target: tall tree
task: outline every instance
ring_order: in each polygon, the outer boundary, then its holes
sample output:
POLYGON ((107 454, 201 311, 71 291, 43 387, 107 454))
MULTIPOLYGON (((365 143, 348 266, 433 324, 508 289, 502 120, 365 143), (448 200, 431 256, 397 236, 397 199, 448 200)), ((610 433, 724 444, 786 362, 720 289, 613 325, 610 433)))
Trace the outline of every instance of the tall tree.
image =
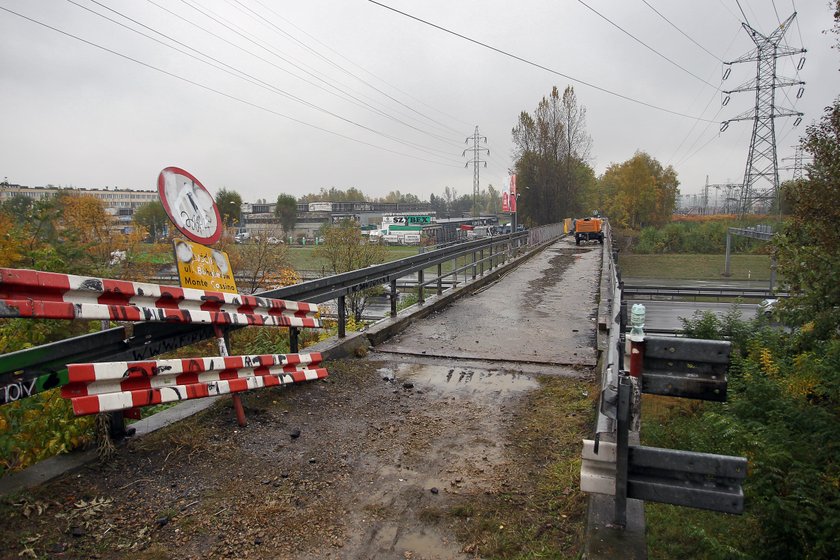
POLYGON ((307 194, 300 198, 301 202, 364 202, 368 200, 363 193, 358 189, 354 187, 350 187, 346 191, 335 187, 328 189, 321 187, 319 194, 307 194))
POLYGON ((255 231, 250 243, 235 245, 225 249, 231 253, 231 265, 237 277, 237 288, 242 292, 251 294, 296 282, 288 280, 297 277, 289 265, 287 245, 278 242, 277 237, 279 233, 276 228, 267 227, 255 231))
POLYGON ((533 115, 523 111, 520 115, 517 125, 512 131, 515 148, 516 161, 514 165, 517 175, 517 187, 520 195, 518 211, 524 219, 537 224, 552 223, 577 213, 581 206, 585 185, 580 181, 593 175, 587 161, 591 147, 591 139, 585 129, 586 108, 579 105, 573 88, 569 85, 561 96, 557 87, 552 88, 551 94, 540 101, 533 115))
POLYGON ((792 296, 784 304, 802 322, 813 321, 819 333, 837 336, 840 324, 840 215, 840 147, 840 97, 825 112, 820 122, 809 126, 802 142, 803 148, 814 157, 807 167, 807 178, 797 183, 787 194, 792 205, 792 214, 785 224, 781 233, 774 238, 780 271, 789 285, 792 296))
MULTIPOLYGON (((332 273, 337 274, 354 270, 365 268, 371 265, 378 264, 385 260, 385 250, 383 246, 377 244, 365 242, 357 224, 350 220, 345 220, 335 225, 328 225, 323 228, 324 243, 316 248, 316 255, 327 262, 332 273)), ((348 294, 345 301, 356 320, 361 320, 367 298, 370 294, 370 290, 363 290, 348 294)))
POLYGON ((295 227, 297 216, 297 201, 294 196, 286 194, 280 194, 277 199, 275 209, 275 215, 280 221, 284 236, 290 232, 295 227))
POLYGON ((442 218, 446 216, 447 206, 445 198, 441 196, 437 196, 433 194, 430 194, 429 200, 432 211, 434 211, 439 218, 442 218))
POLYGON ((617 225, 637 229, 647 226, 663 226, 670 218, 675 208, 679 182, 676 173, 671 166, 665 168, 654 158, 640 150, 630 159, 620 164, 611 164, 599 181, 598 187, 601 191, 601 199, 604 205, 603 209, 608 217, 617 225))
POLYGON ((223 187, 217 193, 215 199, 223 224, 228 227, 236 226, 240 221, 242 198, 240 194, 234 190, 229 190, 223 187))
POLYGON ((33 201, 31 198, 18 194, 6 200, 0 205, 0 209, 6 212, 10 218, 20 223, 25 223, 29 221, 33 205, 33 201))
POLYGON ((160 201, 151 201, 142 205, 136 209, 132 217, 132 221, 137 225, 143 227, 147 233, 151 236, 154 241, 159 240, 170 227, 170 221, 160 201))
POLYGON ((480 198, 482 201, 482 206, 486 214, 493 215, 497 214, 501 212, 501 193, 491 184, 489 184, 487 190, 480 193, 480 198))

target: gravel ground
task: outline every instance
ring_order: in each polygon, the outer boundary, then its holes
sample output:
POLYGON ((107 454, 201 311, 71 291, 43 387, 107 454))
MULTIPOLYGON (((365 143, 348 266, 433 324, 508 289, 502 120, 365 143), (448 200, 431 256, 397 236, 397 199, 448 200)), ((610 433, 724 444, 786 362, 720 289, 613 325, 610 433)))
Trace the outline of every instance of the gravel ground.
MULTIPOLYGON (((539 394, 541 384, 535 376, 417 364, 393 368, 386 362, 356 360, 329 364, 331 376, 325 381, 282 390, 263 390, 244 396, 249 426, 238 428, 227 400, 197 416, 136 441, 129 440, 107 464, 95 464, 20 496, 4 500, 0 508, 0 531, 4 544, 1 558, 129 558, 142 559, 193 558, 390 558, 447 559, 480 557, 481 539, 469 543, 458 539, 469 519, 449 513, 475 507, 477 501, 507 500, 513 487, 524 493, 523 482, 544 466, 545 457, 522 455, 520 447, 510 441, 529 425, 529 398, 539 394)), ((559 382, 591 385, 589 380, 553 378, 559 382)))

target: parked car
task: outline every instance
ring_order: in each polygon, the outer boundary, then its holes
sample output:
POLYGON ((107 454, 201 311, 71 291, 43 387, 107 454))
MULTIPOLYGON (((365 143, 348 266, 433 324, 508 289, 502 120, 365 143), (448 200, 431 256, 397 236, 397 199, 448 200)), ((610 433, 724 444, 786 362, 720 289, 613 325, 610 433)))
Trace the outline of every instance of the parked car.
POLYGON ((273 237, 268 237, 267 242, 272 245, 277 244, 282 244, 284 240, 271 236, 273 237))
POLYGON ((758 309, 758 313, 763 316, 768 317, 772 316, 777 309, 779 300, 775 298, 770 298, 762 300, 759 304, 758 309))

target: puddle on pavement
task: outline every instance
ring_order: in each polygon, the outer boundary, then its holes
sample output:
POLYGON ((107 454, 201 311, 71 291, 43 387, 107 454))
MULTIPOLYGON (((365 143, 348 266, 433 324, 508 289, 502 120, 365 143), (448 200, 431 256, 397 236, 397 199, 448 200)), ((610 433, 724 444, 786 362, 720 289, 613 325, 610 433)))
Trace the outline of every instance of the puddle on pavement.
POLYGON ((395 369, 385 368, 378 370, 385 377, 390 375, 395 377, 395 381, 402 383, 411 381, 420 389, 430 386, 441 391, 448 392, 492 393, 494 394, 522 392, 538 388, 538 381, 531 375, 510 373, 497 370, 488 370, 470 367, 427 365, 429 364, 401 363, 395 369))
MULTIPOLYGON (((420 554, 422 558, 433 559, 445 559, 454 558, 453 549, 457 550, 457 543, 453 544, 449 544, 438 535, 424 532, 409 532, 401 535, 396 543, 395 550, 405 550, 403 558, 411 558, 411 553, 420 554)), ((464 556, 457 554, 458 559, 464 556)))

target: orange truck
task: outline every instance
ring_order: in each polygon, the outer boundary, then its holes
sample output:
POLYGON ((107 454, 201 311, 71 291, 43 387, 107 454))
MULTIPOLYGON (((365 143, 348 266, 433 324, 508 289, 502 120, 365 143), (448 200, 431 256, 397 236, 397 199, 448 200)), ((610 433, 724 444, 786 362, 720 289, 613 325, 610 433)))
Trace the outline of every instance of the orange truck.
POLYGON ((588 241, 597 240, 602 244, 604 239, 602 227, 602 218, 591 217, 590 218, 578 219, 574 221, 574 228, 576 245, 580 245, 581 241, 588 241))

